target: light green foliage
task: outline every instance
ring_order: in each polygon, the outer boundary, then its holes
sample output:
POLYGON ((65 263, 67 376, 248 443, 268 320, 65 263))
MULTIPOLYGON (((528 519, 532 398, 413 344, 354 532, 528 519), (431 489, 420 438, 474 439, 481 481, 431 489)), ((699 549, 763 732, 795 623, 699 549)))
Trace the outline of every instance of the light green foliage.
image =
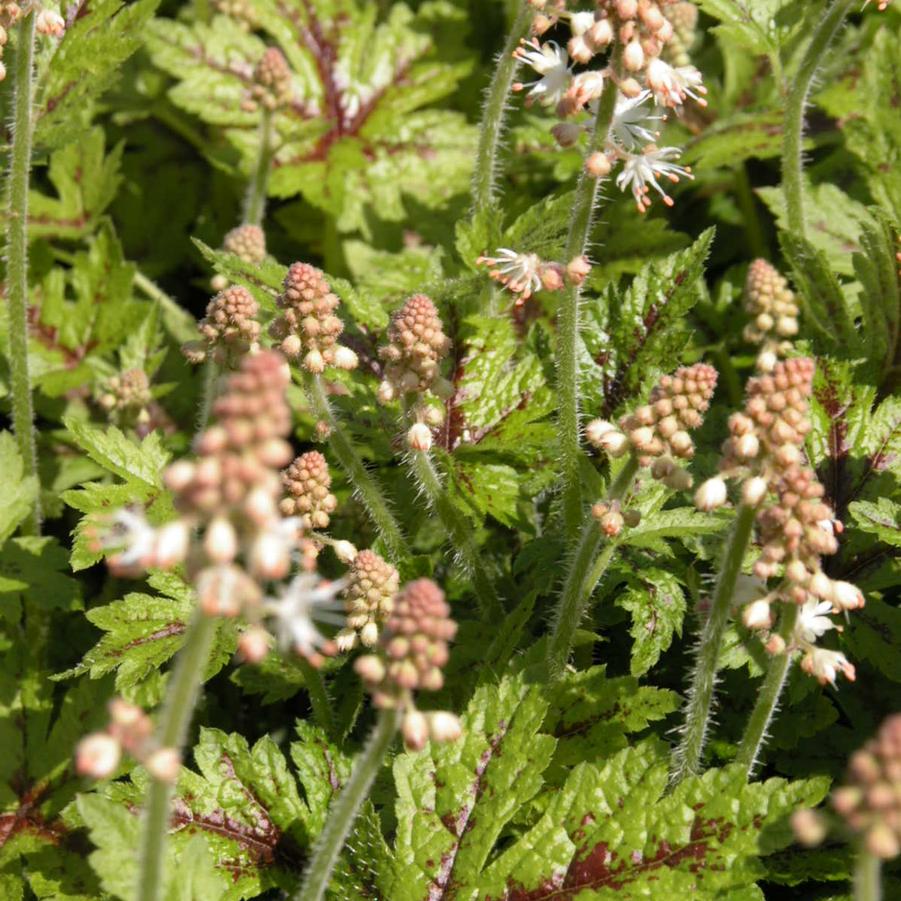
MULTIPOLYGON (((391 221, 404 217, 404 195, 433 208, 465 188, 475 144, 473 131, 457 113, 425 107, 451 92, 470 67, 466 64, 441 62, 415 14, 403 4, 394 4, 386 20, 377 23, 377 7, 352 0, 279 3, 267 0, 254 5, 261 24, 285 55, 293 71, 293 102, 274 115, 277 167, 270 182, 270 193, 283 198, 299 194, 337 219, 340 229, 353 230, 362 227, 367 209, 374 206, 380 218, 391 221)), ((259 113, 244 108, 255 65, 266 44, 225 16, 215 16, 209 24, 188 25, 172 21, 156 21, 149 30, 148 45, 155 63, 179 81, 169 94, 173 103, 223 129, 239 156, 241 171, 250 172, 257 155, 259 113)))
POLYGON ((9 432, 0 432, 0 467, 5 475, 5 489, 0 498, 0 546, 15 532, 21 522, 29 515, 35 492, 37 491, 37 480, 33 477, 23 477, 23 465, 14 436, 9 432))
MULTIPOLYGON (((193 592, 178 576, 158 572, 149 576, 148 583, 160 594, 133 592, 110 604, 91 608, 87 614, 88 619, 105 634, 76 667, 56 677, 67 678, 87 673, 93 679, 101 678, 111 672, 116 672, 115 688, 128 698, 139 698, 145 702, 160 695, 160 668, 175 655, 183 645, 185 632, 197 602, 193 592)), ((204 675, 205 680, 211 678, 226 664, 235 650, 236 631, 232 622, 223 619, 219 625, 204 675)))

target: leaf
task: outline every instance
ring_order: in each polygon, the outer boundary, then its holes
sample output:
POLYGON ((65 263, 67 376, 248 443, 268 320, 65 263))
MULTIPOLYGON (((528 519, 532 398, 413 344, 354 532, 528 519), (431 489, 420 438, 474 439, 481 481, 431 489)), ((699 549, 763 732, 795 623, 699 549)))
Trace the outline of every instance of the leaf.
POLYGON ((586 327, 580 365, 585 407, 608 419, 625 401, 647 390, 662 368, 671 371, 687 343, 688 335, 684 324, 687 313, 701 297, 698 285, 714 234, 712 229, 705 232, 691 247, 645 267, 623 294, 612 285, 602 300, 589 300, 585 306, 586 327))
POLYGON ((286 268, 271 258, 267 258, 260 264, 249 263, 232 254, 222 250, 214 250, 196 238, 192 241, 218 274, 225 276, 229 281, 246 287, 253 295, 263 310, 272 313, 275 309, 274 299, 281 291, 286 268))
POLYGON ((120 143, 107 155, 105 149, 106 138, 103 128, 97 127, 89 130, 76 141, 66 144, 51 154, 47 175, 58 196, 52 197, 34 190, 29 193, 29 232, 32 237, 45 237, 77 239, 91 232, 100 217, 114 199, 122 181, 120 169, 124 145, 120 143))
POLYGON ((81 584, 68 575, 68 554, 54 537, 23 536, 9 540, 0 550, 0 616, 7 615, 14 609, 11 602, 20 597, 36 609, 61 611, 82 609, 81 584))
POLYGON ((4 489, 0 497, 0 548, 16 530, 21 522, 30 514, 38 488, 37 478, 33 477, 24 477, 24 467, 15 437, 9 431, 2 431, 0 435, 0 470, 4 475, 4 489))
MULTIPOLYGON (((86 615, 91 622, 105 633, 98 643, 86 653, 79 664, 54 678, 63 679, 87 673, 91 679, 98 679, 114 671, 116 689, 128 697, 134 697, 182 647, 188 623, 196 613, 197 604, 192 589, 174 574, 155 572, 149 576, 148 583, 161 594, 155 595, 133 592, 110 604, 91 608, 86 615)), ((223 618, 218 624, 213 646, 204 672, 204 679, 208 680, 222 669, 235 651, 237 640, 235 625, 223 618)))
POLYGON ((901 504, 889 498, 881 497, 875 503, 863 501, 854 502, 849 505, 849 510, 854 519, 856 526, 863 531, 876 535, 879 540, 895 547, 901 547, 901 504))
POLYGON ((141 45, 143 33, 160 0, 140 0, 127 4, 119 0, 92 0, 90 6, 83 8, 69 25, 43 70, 37 86, 35 141, 38 145, 48 148, 60 147, 83 135, 84 114, 92 108, 94 102, 113 82, 122 64, 141 45))
POLYGON ((854 657, 864 661, 874 667, 884 676, 896 683, 901 682, 901 661, 897 652, 898 645, 901 640, 901 611, 877 598, 870 596, 864 609, 856 611, 846 628, 844 639, 854 657))
POLYGON ((581 898, 650 897, 761 897, 752 891, 755 881, 766 873, 757 856, 782 848, 793 840, 786 818, 794 807, 814 803, 824 796, 829 783, 824 778, 792 783, 776 779, 748 785, 740 768, 708 771, 703 777, 686 779, 670 795, 664 795, 667 783, 666 756, 658 744, 647 742, 619 752, 603 766, 583 762, 572 771, 563 788, 553 794, 544 815, 489 866, 481 889, 487 897, 509 901, 574 901, 581 898))
POLYGON ((687 607, 685 594, 678 580, 672 573, 657 569, 643 568, 640 572, 640 578, 633 580, 630 588, 616 599, 617 605, 628 611, 632 618, 631 634, 634 640, 632 649, 630 669, 633 676, 645 675, 657 662, 662 652, 669 648, 675 634, 681 637, 683 620, 687 607))
MULTIPOLYGON (((451 92, 470 67, 465 63, 448 64, 438 60, 423 22, 403 4, 394 4, 380 22, 373 7, 348 0, 262 0, 254 5, 257 19, 283 52, 293 72, 294 102, 274 112, 273 129, 277 137, 276 164, 268 187, 272 196, 287 197, 302 194, 306 200, 336 218, 341 231, 367 228, 366 213, 372 207, 381 220, 398 221, 405 217, 405 195, 428 208, 439 207, 468 184, 476 132, 458 112, 424 107, 451 92)), ((266 45, 227 17, 216 16, 209 24, 157 20, 149 30, 148 45, 155 63, 180 81, 170 92, 171 102, 221 128, 240 156, 240 170, 249 174, 258 155, 259 113, 244 108, 254 68, 266 45)))
POLYGON ((776 14, 789 3, 785 0, 698 0, 698 6, 706 13, 722 23, 714 29, 725 36, 758 55, 777 51, 780 41, 776 26, 776 14))
POLYGON ((396 901, 470 897, 483 887, 481 873, 500 834, 519 807, 533 797, 542 785, 541 773, 547 765, 555 743, 550 737, 538 734, 547 707, 537 686, 528 687, 520 676, 510 676, 497 685, 478 687, 463 719, 463 736, 459 741, 444 745, 429 745, 423 752, 402 754, 395 760, 394 774, 397 791, 397 830, 392 867, 380 883, 384 896, 396 901))
POLYGON ((625 736, 645 730, 651 722, 659 721, 678 709, 680 702, 675 692, 646 686, 640 686, 634 676, 609 678, 606 673, 606 666, 594 666, 587 670, 566 673, 548 692, 550 707, 542 729, 559 739, 554 761, 555 781, 564 782, 571 767, 584 760, 604 759, 629 744, 625 736))
POLYGON ((693 538, 697 536, 716 533, 725 529, 729 522, 729 518, 721 514, 702 513, 688 506, 671 509, 642 512, 641 522, 624 532, 620 540, 623 545, 643 548, 667 555, 671 553, 663 539, 668 538, 693 538))
POLYGON ((767 159, 779 156, 782 149, 783 114, 778 109, 752 112, 738 112, 716 121, 686 145, 684 156, 684 163, 699 163, 707 168, 723 166, 734 167, 741 165, 749 158, 767 159))
POLYGON ((154 431, 139 443, 132 440, 114 425, 103 429, 69 416, 63 420, 71 439, 93 460, 109 472, 122 479, 140 495, 132 500, 144 500, 161 489, 161 474, 169 460, 169 454, 164 448, 158 433, 154 431))

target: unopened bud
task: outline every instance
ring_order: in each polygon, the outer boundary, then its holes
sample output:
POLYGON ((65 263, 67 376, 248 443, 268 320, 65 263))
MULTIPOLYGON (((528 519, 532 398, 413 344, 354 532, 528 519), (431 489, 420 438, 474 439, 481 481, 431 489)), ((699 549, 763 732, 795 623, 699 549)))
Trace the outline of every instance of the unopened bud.
POLYGON ((217 517, 210 524, 204 537, 204 551, 212 562, 220 564, 229 563, 237 556, 238 544, 236 532, 230 521, 224 517, 217 517))
POLYGON ((714 477, 704 482, 698 489, 694 498, 696 507, 700 510, 708 512, 724 505, 727 500, 727 486, 723 479, 718 477, 714 477))
POLYGON ((610 160, 606 153, 598 151, 589 155, 585 163, 586 172, 591 176, 595 178, 604 178, 610 174, 612 167, 610 160))
POLYGON ((591 270, 591 265, 586 256, 582 255, 574 258, 567 264, 566 271, 567 276, 571 283, 577 285, 581 285, 587 277, 591 270))
POLYGON ((242 659, 249 663, 259 663, 266 657, 270 649, 271 636, 260 626, 251 626, 243 632, 238 641, 238 651, 242 659))
POLYGON ((459 718, 453 714, 443 711, 438 711, 427 714, 429 733, 432 740, 441 743, 456 741, 463 734, 459 718))
POLYGON ((347 564, 353 563, 357 555, 357 549, 350 541, 344 540, 338 540, 333 545, 333 549, 336 555, 341 562, 347 564))
POLYGON ((623 64, 628 71, 635 72, 640 70, 644 67, 645 59, 645 54, 641 44, 638 40, 632 40, 626 46, 623 52, 623 64))
POLYGON ((418 751, 424 747, 429 737, 429 724, 424 714, 415 709, 407 712, 404 716, 401 730, 405 745, 409 750, 418 751))
POLYGON ((42 9, 38 14, 35 23, 35 27, 37 32, 44 35, 58 37, 62 35, 65 30, 65 21, 59 14, 54 11, 47 9, 42 9))
POLYGON ((803 809, 794 812, 791 817, 791 825, 797 839, 800 843, 808 847, 814 847, 820 844, 825 838, 828 830, 824 818, 815 811, 808 809, 803 809))
POLYGON ((772 624, 772 618, 770 605, 768 601, 764 599, 760 599, 745 606, 742 613, 742 621, 747 628, 753 630, 757 630, 769 628, 772 624))
POLYGON ((758 506, 767 494, 768 484, 765 478, 757 476, 749 479, 742 484, 742 497, 743 503, 750 507, 754 507, 758 506))
POLYGON ((149 773, 160 782, 173 783, 177 780, 181 767, 181 760, 179 752, 174 748, 160 748, 150 754, 144 764, 149 773))
POLYGON ((406 439, 408 447, 412 450, 422 452, 426 452, 430 450, 432 446, 432 436, 431 431, 428 426, 423 423, 414 423, 410 428, 407 433, 406 439))
POLYGON ((334 364, 337 368, 345 370, 352 370, 357 368, 358 364, 358 356, 352 349, 342 345, 336 347, 334 354, 334 364))
POLYGON ((864 597, 860 590, 854 585, 848 582, 842 581, 834 581, 831 587, 831 593, 829 598, 838 610, 846 611, 861 608, 865 605, 864 597))
POLYGON ((97 779, 107 778, 115 771, 121 758, 121 747, 116 739, 105 733, 97 733, 86 736, 78 743, 75 754, 75 762, 76 770, 80 775, 87 776, 97 779))

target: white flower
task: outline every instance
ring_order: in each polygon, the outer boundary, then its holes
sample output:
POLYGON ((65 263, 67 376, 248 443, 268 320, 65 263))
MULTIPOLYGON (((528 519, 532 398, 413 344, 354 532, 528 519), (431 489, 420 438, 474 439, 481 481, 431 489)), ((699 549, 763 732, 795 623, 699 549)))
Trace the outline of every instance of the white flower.
POLYGON ((645 105, 651 97, 651 91, 644 91, 632 98, 619 94, 610 130, 610 134, 616 144, 629 151, 635 151, 655 141, 658 133, 650 130, 648 126, 655 122, 663 121, 664 116, 651 115, 655 111, 645 105))
POLYGON ((821 648, 811 648, 801 662, 801 667, 804 671, 818 679, 821 684, 828 682, 834 686, 837 677, 840 672, 850 681, 854 681, 856 676, 855 668, 842 653, 821 648))
POLYGON ((848 582, 842 581, 836 581, 832 583, 831 601, 836 612, 853 610, 864 606, 864 597, 858 588, 854 585, 848 582))
POLYGON ((508 248, 501 248, 496 251, 496 257, 479 257, 476 262, 489 267, 491 278, 501 283, 511 291, 522 295, 524 300, 542 287, 540 273, 542 262, 536 254, 522 254, 508 248))
POLYGON ((675 147, 658 148, 654 145, 649 145, 642 154, 628 155, 622 171, 617 177, 617 186, 622 190, 631 190, 640 212, 645 212, 652 204, 648 196, 652 187, 660 195, 666 205, 672 206, 675 201, 663 190, 657 179, 663 177, 674 183, 678 183, 681 177, 693 178, 689 168, 670 162, 681 155, 681 151, 675 147))
POLYGON ((808 643, 813 643, 829 630, 836 628, 834 623, 825 615, 832 611, 832 604, 828 601, 817 602, 816 600, 808 600, 799 608, 795 631, 796 638, 808 643))
POLYGON ((703 96, 707 92, 702 83, 702 75, 694 66, 672 67, 659 57, 650 62, 647 68, 647 81, 654 94, 657 104, 673 108, 680 107, 688 96, 702 106, 706 106, 706 101, 703 96))
POLYGON ((157 535, 155 528, 148 523, 142 512, 122 508, 112 518, 108 532, 101 539, 102 549, 120 548, 119 552, 109 558, 108 563, 115 570, 123 571, 148 568, 153 565, 155 558, 157 535))
POLYGON ((264 605, 264 611, 275 619, 275 630, 282 646, 291 648, 305 657, 316 659, 319 649, 328 646, 328 641, 320 632, 315 622, 329 621, 343 624, 343 617, 336 615, 343 607, 335 598, 345 586, 343 581, 330 582, 322 579, 315 573, 302 573, 294 578, 281 592, 277 599, 267 599, 264 605))
POLYGON ((561 100, 569 85, 570 76, 569 59, 567 51, 555 42, 551 41, 541 45, 534 39, 528 42, 524 42, 514 53, 516 57, 530 66, 542 77, 536 81, 513 86, 515 90, 529 89, 529 102, 537 100, 544 105, 554 105, 561 100))

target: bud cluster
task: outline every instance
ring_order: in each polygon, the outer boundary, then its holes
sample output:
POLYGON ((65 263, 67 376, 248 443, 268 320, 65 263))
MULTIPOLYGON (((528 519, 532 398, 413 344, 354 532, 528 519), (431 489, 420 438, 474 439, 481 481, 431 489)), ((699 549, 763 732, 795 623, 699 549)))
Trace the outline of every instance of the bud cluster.
POLYGON ((29 9, 36 9, 35 31, 39 34, 52 37, 60 37, 64 33, 66 25, 61 15, 55 11, 41 7, 39 3, 35 2, 30 5, 16 0, 0 0, 0 82, 6 78, 6 68, 2 60, 3 52, 9 38, 9 29, 15 25, 29 9))
POLYGON ((110 377, 101 383, 97 396, 97 402, 115 424, 130 427, 149 420, 148 406, 153 402, 148 375, 142 369, 131 369, 110 377))
POLYGON ((654 477, 675 490, 685 490, 691 486, 691 477, 675 461, 692 459, 695 448, 689 431, 700 427, 714 393, 717 381, 717 371, 707 364, 700 363, 678 369, 675 374, 663 376, 652 391, 648 402, 622 418, 618 427, 604 420, 593 420, 586 428, 586 436, 590 443, 616 458, 630 451, 637 454, 641 466, 650 466, 654 477))
MULTIPOLYGON (((747 603, 741 616, 747 628, 768 631, 773 625, 772 602, 779 601, 798 605, 798 618, 787 650, 804 652, 801 668, 823 682, 834 683, 838 672, 853 680, 854 668, 841 653, 817 647, 814 642, 827 631, 838 627, 825 614, 843 613, 863 606, 864 600, 858 589, 849 583, 830 579, 821 569, 821 557, 838 551, 836 535, 842 528, 823 499, 825 491, 804 459, 803 444, 810 430, 809 405, 815 363, 806 357, 777 362, 772 372, 749 380, 744 413, 733 414, 729 421, 730 436, 724 444, 720 467, 722 476, 742 479, 742 502, 755 509, 761 552, 753 571, 759 580, 782 576, 774 589, 747 603)), ((694 499, 698 507, 707 511, 727 502, 725 481, 720 476, 703 483, 694 499)), ((785 637, 772 633, 765 646, 770 653, 783 653, 787 647, 785 637)))
POLYGON ((270 326, 270 335, 280 342, 280 349, 290 360, 300 359, 304 369, 313 374, 321 374, 327 365, 348 370, 356 368, 358 361, 354 351, 336 343, 344 327, 335 312, 340 302, 338 297, 334 294, 322 271, 306 263, 295 262, 290 267, 283 281, 283 290, 276 303, 283 312, 270 326))
POLYGON ((609 538, 616 538, 621 532, 624 527, 634 528, 641 522, 641 513, 636 510, 622 510, 621 502, 617 500, 609 502, 603 501, 595 503, 591 509, 592 517, 597 521, 602 534, 609 538))
POLYGON ((172 748, 159 747, 154 738, 153 722, 140 708, 119 698, 115 698, 109 704, 110 721, 105 731, 90 734, 80 741, 76 749, 76 770, 79 774, 97 779, 109 778, 119 766, 123 753, 127 753, 143 765, 154 778, 171 783, 177 779, 181 764, 179 752, 172 748))
POLYGON ((442 399, 450 395, 451 387, 440 375, 439 367, 450 348, 450 342, 443 330, 443 324, 434 303, 426 295, 418 294, 410 297, 393 316, 388 329, 388 344, 379 348, 379 355, 386 365, 377 396, 381 404, 404 398, 410 394, 418 395, 411 414, 415 420, 407 435, 408 446, 417 451, 427 451, 431 446, 431 427, 440 425, 444 419, 444 410, 442 406, 429 403, 429 392, 442 399))
POLYGON ((331 513, 336 509, 337 503, 335 496, 330 492, 331 478, 326 458, 319 451, 309 451, 297 457, 289 467, 282 472, 282 482, 286 495, 279 504, 281 511, 285 516, 298 516, 304 529, 324 529, 328 527, 331 513))
POLYGON ((223 250, 236 256, 246 263, 257 264, 262 263, 266 256, 266 242, 264 230, 258 225, 244 223, 227 232, 223 240, 223 250))
POLYGON ((259 25, 257 10, 253 0, 213 0, 213 5, 218 12, 233 18, 245 31, 253 30, 259 25))
POLYGON ((208 303, 205 316, 198 324, 201 340, 187 343, 181 349, 191 363, 200 363, 209 357, 219 365, 231 369, 236 368, 248 353, 257 349, 261 328, 258 318, 259 306, 249 291, 241 286, 233 285, 218 292, 208 303))
POLYGON ((868 852, 881 859, 891 859, 901 854, 901 714, 894 714, 884 721, 875 737, 852 755, 849 764, 847 784, 833 792, 832 805, 859 838, 868 852))
POLYGON ((253 82, 249 89, 249 93, 242 103, 242 108, 251 113, 261 107, 269 112, 288 106, 293 102, 294 97, 292 72, 284 55, 278 48, 268 46, 253 71, 253 82))
POLYGON ((599 0, 596 11, 568 12, 559 5, 539 2, 531 39, 522 43, 513 54, 537 72, 538 80, 513 84, 513 91, 527 91, 527 105, 536 101, 554 109, 561 121, 552 131, 560 146, 575 146, 585 128, 586 111, 594 112, 607 84, 612 81, 618 92, 613 121, 601 149, 586 160, 586 172, 596 178, 608 176, 617 162, 624 164, 616 183, 622 190, 630 190, 641 213, 649 208, 652 189, 670 206, 673 202, 662 186, 661 179, 675 183, 691 174, 690 168, 678 166, 679 148, 656 146, 656 123, 665 118, 655 112, 655 107, 679 110, 688 98, 703 106, 705 90, 700 73, 684 59, 685 38, 677 36, 674 20, 681 21, 683 34, 692 14, 684 9, 693 5, 670 0, 599 0), (565 49, 552 40, 542 44, 538 39, 549 27, 565 19, 571 36, 565 49), (599 54, 611 51, 606 67, 573 73, 570 63, 589 64, 599 54))
POLYGON ((591 269, 588 259, 583 256, 576 257, 565 267, 558 263, 543 262, 535 253, 520 253, 508 248, 499 248, 494 257, 485 255, 478 257, 476 261, 477 265, 486 266, 490 278, 500 284, 516 296, 515 307, 521 307, 536 291, 543 290, 551 292, 562 290, 566 284, 581 286, 591 269))
POLYGON ((401 729, 407 748, 420 750, 430 738, 438 742, 455 740, 460 734, 460 723, 455 715, 444 712, 422 713, 416 709, 412 692, 416 690, 438 691, 444 684, 443 669, 449 658, 448 642, 453 639, 457 628, 441 590, 433 581, 422 578, 408 584, 394 597, 393 608, 380 638, 377 653, 363 656, 356 661, 355 668, 371 692, 376 706, 382 708, 398 708, 403 716, 401 729))
POLYGON ((690 52, 698 38, 697 29, 699 11, 695 3, 678 0, 668 7, 666 14, 673 27, 673 35, 663 52, 663 58, 674 67, 685 67, 691 65, 690 52))
POLYGON ((348 624, 335 637, 340 650, 350 650, 359 643, 366 647, 374 647, 378 641, 383 626, 393 609, 393 600, 398 591, 399 575, 397 570, 376 553, 370 550, 363 550, 356 554, 347 577, 344 597, 348 624))
POLYGON ((779 357, 789 353, 792 348, 791 338, 798 334, 798 319, 799 309, 797 301, 787 282, 775 268, 765 260, 757 259, 751 263, 745 284, 744 299, 745 309, 751 318, 744 331, 744 337, 747 342, 761 346, 756 366, 763 372, 772 372, 779 357))

